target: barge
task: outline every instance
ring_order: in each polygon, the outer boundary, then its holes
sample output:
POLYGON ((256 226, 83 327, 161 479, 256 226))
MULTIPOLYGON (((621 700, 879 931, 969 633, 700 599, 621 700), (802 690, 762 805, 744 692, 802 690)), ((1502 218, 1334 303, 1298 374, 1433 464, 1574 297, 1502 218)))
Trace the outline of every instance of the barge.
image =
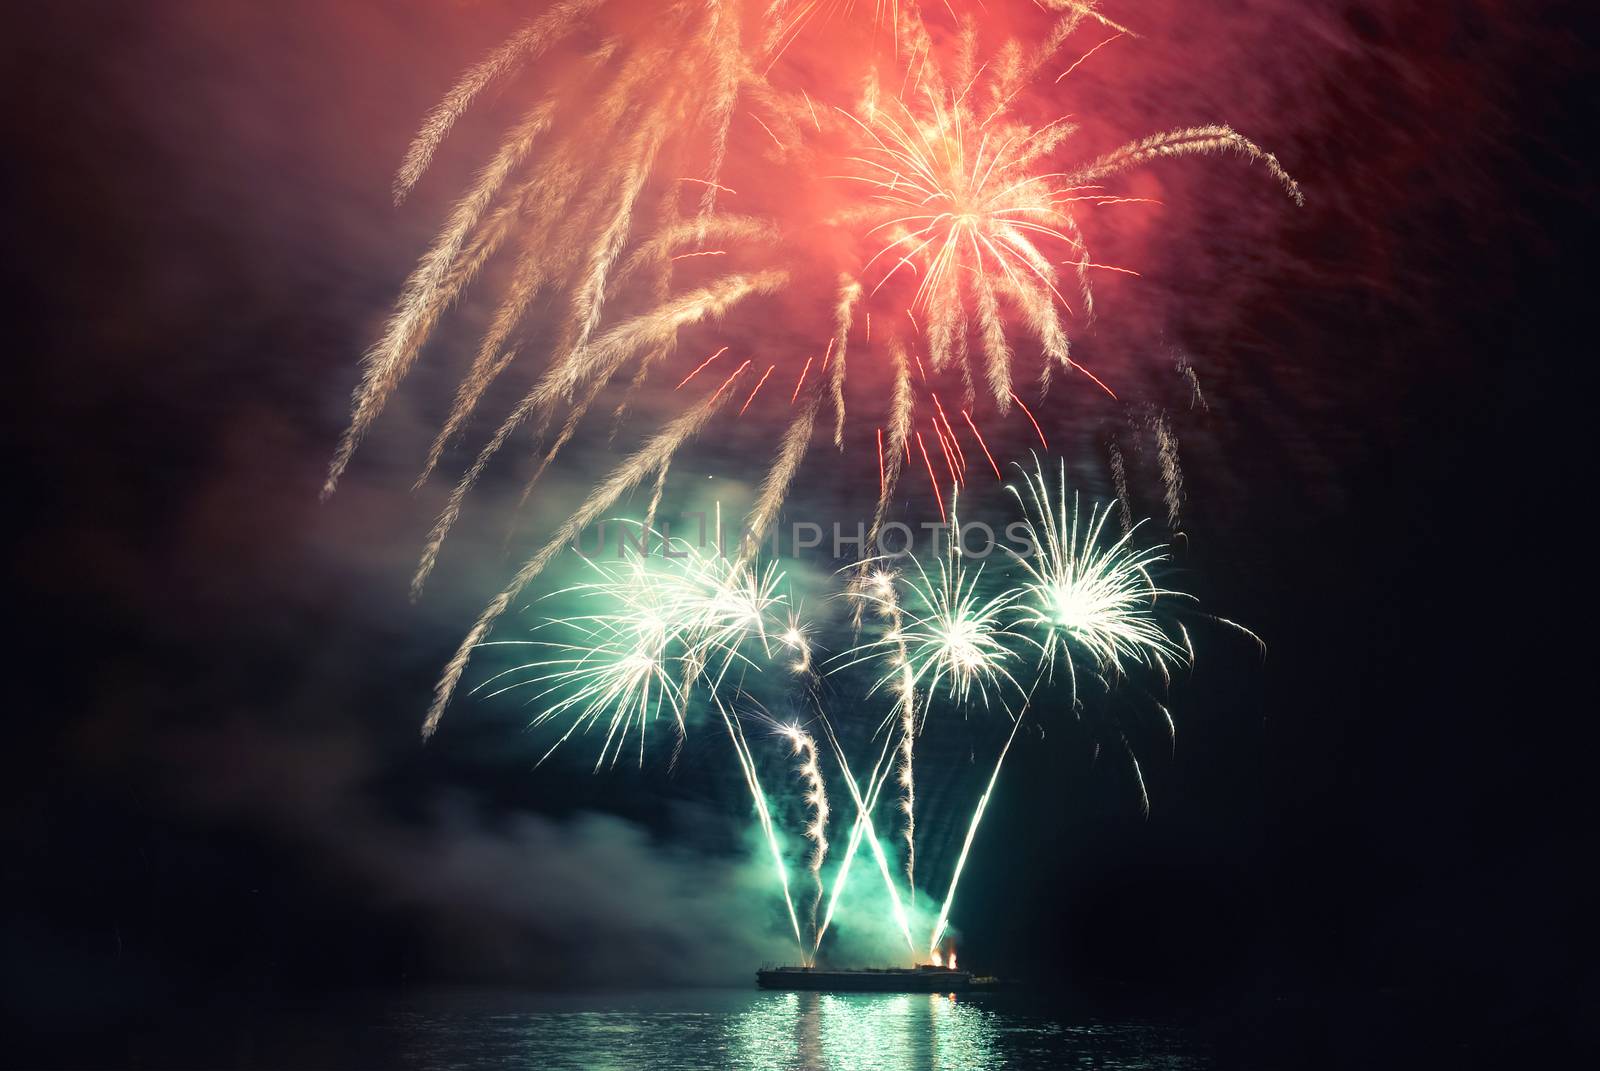
POLYGON ((913 992, 940 993, 964 991, 972 984, 972 972, 933 965, 920 965, 912 968, 879 968, 839 969, 787 966, 760 969, 757 973, 757 984, 761 989, 845 992, 913 992))

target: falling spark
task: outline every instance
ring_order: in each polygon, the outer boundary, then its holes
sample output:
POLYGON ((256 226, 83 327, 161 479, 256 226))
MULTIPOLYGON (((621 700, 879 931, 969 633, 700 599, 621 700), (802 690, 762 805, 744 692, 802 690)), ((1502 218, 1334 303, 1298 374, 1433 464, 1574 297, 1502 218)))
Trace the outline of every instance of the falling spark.
POLYGON ((1059 83, 1072 73, 1079 66, 1102 48, 1125 35, 1119 32, 1095 45, 1081 56, 1056 78, 1055 82, 1059 83))
POLYGON ((678 181, 698 184, 717 191, 731 195, 737 195, 737 191, 726 186, 703 179, 691 177, 680 177, 678 181))
POLYGON ((720 397, 721 393, 729 388, 732 384, 752 363, 752 359, 747 358, 725 379, 713 397, 720 397))
POLYGON ((791 406, 798 397, 812 363, 812 358, 808 356, 790 399, 791 406))
POLYGON ((1045 449, 1049 449, 1048 443, 1040 426, 1037 420, 1021 399, 1012 393, 1012 398, 1029 420, 1045 449))
POLYGON ((1197 407, 1203 411, 1209 411, 1209 406, 1203 394, 1196 370, 1186 357, 1180 353, 1176 360, 1176 368, 1186 381, 1190 388, 1190 409, 1197 407))
POLYGON ((880 426, 876 431, 877 452, 880 488, 880 495, 884 494, 887 486, 885 473, 883 439, 883 432, 880 426))
POLYGON ((742 416, 756 396, 762 387, 775 369, 777 365, 769 365, 769 368, 764 373, 740 410, 738 415, 742 416))
POLYGON ((959 488, 961 480, 957 464, 950 446, 936 417, 931 423, 931 428, 937 440, 953 486, 959 488))
POLYGON ((897 484, 903 466, 908 456, 914 406, 914 397, 904 345, 897 339, 892 339, 889 348, 890 357, 895 377, 891 400, 888 446, 885 471, 869 537, 869 545, 875 545, 888 512, 890 498, 897 484))
POLYGON ((967 470, 967 462, 953 427, 936 393, 933 396, 938 417, 942 422, 963 473, 967 470))
POLYGON ((915 437, 924 460, 939 509, 941 520, 947 519, 942 496, 940 492, 937 478, 920 432, 916 432, 915 437))
POLYGON ((998 480, 1004 480, 1000 470, 976 425, 968 411, 963 410, 962 414, 995 474, 998 480))
POLYGON ((731 347, 725 346, 712 354, 703 362, 695 368, 681 381, 677 385, 673 390, 679 390, 688 383, 701 371, 723 354, 731 347))
POLYGON ((751 117, 771 139, 776 146, 781 151, 785 151, 786 147, 782 141, 774 134, 770 127, 752 112, 751 117))

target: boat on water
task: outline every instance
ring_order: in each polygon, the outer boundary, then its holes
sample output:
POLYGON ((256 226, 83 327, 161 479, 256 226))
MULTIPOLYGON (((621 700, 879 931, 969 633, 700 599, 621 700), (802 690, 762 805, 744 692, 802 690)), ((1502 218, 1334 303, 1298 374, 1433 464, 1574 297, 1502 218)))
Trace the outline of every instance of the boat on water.
POLYGON ((910 968, 883 968, 833 969, 798 966, 784 966, 760 969, 757 973, 757 984, 761 989, 848 992, 918 992, 941 993, 967 990, 972 981, 971 972, 937 965, 921 965, 910 968))

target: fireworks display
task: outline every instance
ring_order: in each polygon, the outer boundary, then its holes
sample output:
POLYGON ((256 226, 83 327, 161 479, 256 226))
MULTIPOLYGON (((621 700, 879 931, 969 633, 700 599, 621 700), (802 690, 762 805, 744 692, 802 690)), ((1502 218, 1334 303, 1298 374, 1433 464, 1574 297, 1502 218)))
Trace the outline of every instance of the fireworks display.
MULTIPOLYGON (((419 487, 447 465, 475 422, 509 392, 514 399, 463 469, 429 535, 412 586, 418 596, 487 470, 517 440, 535 444, 523 502, 584 428, 610 430, 621 457, 537 546, 470 629, 438 682, 423 733, 432 734, 480 648, 530 650, 533 656, 476 684, 478 694, 522 696, 561 744, 594 734, 600 766, 645 757, 652 725, 664 721, 680 739, 707 717, 722 723, 765 838, 804 962, 818 955, 861 845, 883 880, 887 909, 911 956, 938 955, 962 872, 1004 760, 1037 692, 1063 671, 1078 709, 1080 681, 1166 671, 1193 658, 1188 633, 1163 612, 1175 595, 1157 584, 1163 549, 1142 543, 1124 493, 1122 530, 1105 530, 1115 505, 1080 511, 1076 494, 1038 465, 1011 488, 1032 548, 977 566, 952 547, 897 562, 871 556, 843 571, 858 633, 845 651, 824 660, 781 572, 759 553, 817 439, 875 443, 873 456, 847 454, 872 475, 870 545, 906 497, 898 488, 908 465, 928 478, 915 511, 949 520, 976 478, 1006 479, 981 422, 1016 412, 1048 451, 1040 413, 1054 378, 1114 396, 1113 387, 1072 352, 1069 324, 1093 317, 1095 274, 1132 270, 1092 259, 1079 210, 1140 204, 1107 183, 1160 158, 1225 152, 1257 165, 1296 202, 1301 192, 1275 158, 1226 125, 1194 126, 1142 138, 1095 157, 1073 155, 1074 119, 1038 109, 1050 88, 1130 30, 1080 0, 1038 0, 1049 19, 1036 37, 986 40, 982 5, 851 0, 560 0, 536 5, 522 27, 463 75, 425 120, 394 179, 397 205, 413 191, 463 116, 492 90, 522 97, 522 109, 451 210, 369 353, 323 492, 329 494, 452 307, 470 290, 491 290, 495 305, 420 469, 419 487), (973 708, 1010 726, 972 814, 925 945, 920 937, 915 745, 934 711, 973 708), (709 551, 654 531, 670 469, 707 426, 753 415, 777 430, 738 537, 709 551), (820 674, 869 676, 868 700, 887 700, 861 766, 848 760, 860 734, 819 710, 813 723, 778 726, 800 764, 779 782, 759 737, 748 733, 750 679, 774 679, 814 695, 820 674), (645 520, 627 523, 637 546, 670 550, 586 561, 579 581, 551 593, 580 608, 539 623, 529 639, 491 639, 497 625, 575 539, 649 481, 645 520), (801 786, 812 895, 796 910, 787 847, 765 785, 801 786), (797 60, 809 35, 848 39, 849 70, 797 60), (897 782, 902 840, 882 840, 873 817, 888 780, 897 782), (835 803, 854 810, 830 852, 830 782, 835 803), (758 353, 735 348, 751 332, 763 335, 758 353)), ((1161 459, 1173 524, 1182 492, 1175 440, 1162 424, 1161 459)))
POLYGON ((1025 548, 1011 549, 992 571, 971 567, 954 543, 895 572, 878 559, 855 564, 846 572, 868 578, 856 594, 875 610, 856 644, 827 663, 830 676, 875 666, 867 697, 887 691, 894 699, 874 734, 876 757, 862 779, 853 771, 837 725, 819 705, 816 717, 830 746, 834 776, 844 784, 855 811, 842 859, 828 876, 830 806, 822 751, 815 735, 796 723, 773 726, 800 759, 798 776, 809 817, 802 834, 813 845, 806 867, 814 888, 803 927, 791 893, 788 854, 762 779, 771 757, 758 752, 744 724, 767 720, 747 699, 748 678, 778 673, 803 682, 813 674, 809 639, 779 571, 631 526, 635 548, 661 541, 659 557, 637 550, 616 563, 586 560, 591 577, 553 594, 575 598, 590 612, 549 618, 534 626, 537 639, 496 643, 531 647, 545 655, 503 670, 479 687, 494 694, 528 690, 534 726, 554 721, 563 727, 552 749, 591 729, 602 734, 599 762, 616 761, 630 732, 637 735, 641 763, 649 724, 665 714, 676 733, 687 733, 686 700, 698 688, 728 736, 771 856, 803 962, 811 963, 819 951, 861 845, 865 844, 884 884, 889 914, 913 957, 938 955, 963 871, 1001 770, 1035 693, 1059 665, 1067 667, 1075 710, 1081 677, 1106 683, 1141 668, 1158 675, 1193 658, 1187 632, 1166 607, 1187 597, 1159 586, 1153 574, 1166 560, 1163 547, 1135 548, 1134 533, 1108 534, 1105 523, 1115 504, 1082 513, 1063 479, 1051 485, 1040 462, 1010 491, 1021 508, 1025 548), (911 771, 916 741, 935 707, 956 713, 977 706, 1005 718, 1011 725, 971 814, 925 947, 916 942, 915 800, 911 771), (905 884, 903 890, 873 817, 884 786, 898 767, 903 793, 905 884), (569 640, 543 638, 553 628, 569 633, 569 640))

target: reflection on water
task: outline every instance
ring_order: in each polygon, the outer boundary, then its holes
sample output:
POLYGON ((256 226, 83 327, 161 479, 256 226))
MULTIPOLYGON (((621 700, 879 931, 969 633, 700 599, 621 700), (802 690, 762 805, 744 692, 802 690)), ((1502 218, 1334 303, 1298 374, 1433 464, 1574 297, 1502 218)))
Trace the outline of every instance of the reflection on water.
POLYGON ((750 1009, 734 1018, 730 1028, 735 1038, 731 1065, 738 1068, 803 1068, 807 1069, 904 1068, 963 1069, 997 1065, 995 1014, 973 1004, 938 995, 762 993, 750 1009))
POLYGON ((1068 1021, 1017 1001, 990 996, 783 993, 752 991, 681 991, 623 995, 471 997, 429 1001, 390 1019, 403 1060, 413 1066, 430 1068, 523 1067, 533 1071, 660 1071, 697 1068, 737 1071, 973 1071, 986 1068, 1035 1069, 1072 1067, 1188 1069, 1211 1065, 1196 1040, 1165 1024, 1068 1021))

